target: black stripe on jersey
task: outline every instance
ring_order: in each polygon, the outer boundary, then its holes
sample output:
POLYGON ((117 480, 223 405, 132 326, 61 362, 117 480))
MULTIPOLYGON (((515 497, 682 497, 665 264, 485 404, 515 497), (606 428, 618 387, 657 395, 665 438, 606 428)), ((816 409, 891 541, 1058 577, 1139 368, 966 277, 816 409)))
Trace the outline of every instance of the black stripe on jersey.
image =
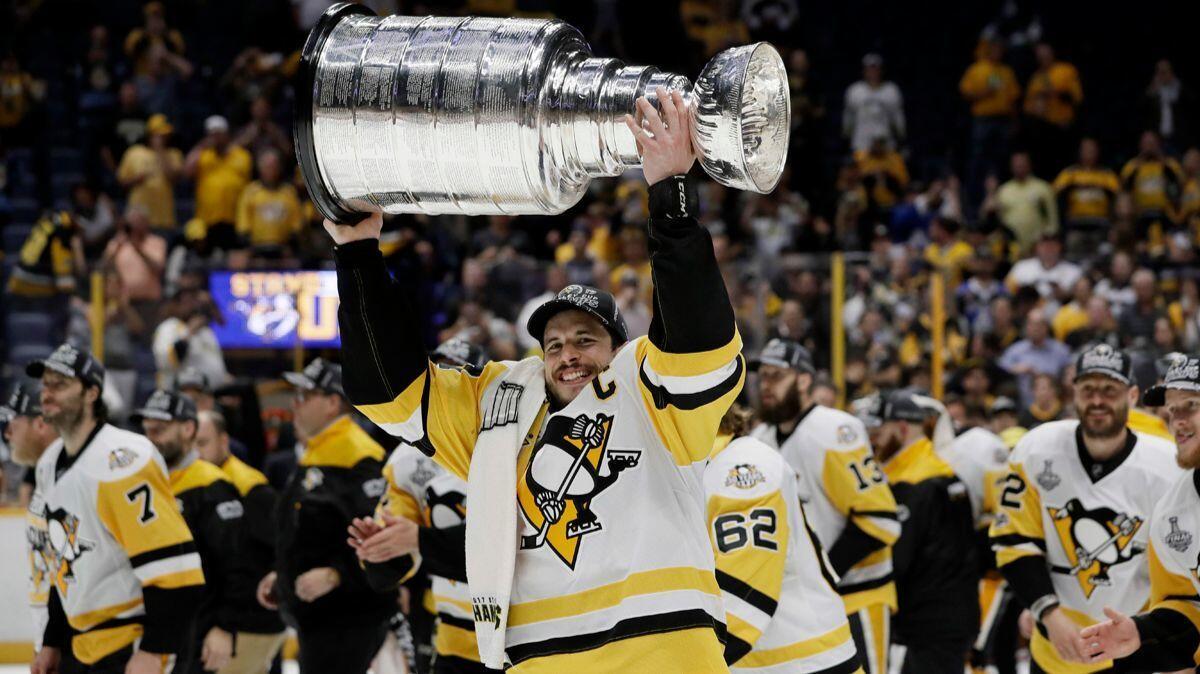
POLYGON ((881 511, 859 510, 852 510, 850 513, 851 516, 857 516, 874 517, 898 521, 898 514, 894 511, 881 511))
POLYGON ((881 587, 893 581, 893 574, 890 572, 881 577, 851 584, 842 584, 837 587, 838 591, 842 596, 877 588, 881 587))
POLYGON ((739 579, 718 569, 715 573, 718 586, 723 590, 745 601, 769 616, 773 616, 778 606, 778 602, 739 579))
POLYGON ((856 655, 841 663, 825 669, 812 672, 812 674, 852 674, 860 669, 860 663, 856 655))
POLYGON ((739 354, 736 359, 737 365, 733 373, 720 383, 706 390, 693 393, 681 394, 673 394, 664 387, 651 382, 646 372, 644 358, 639 370, 639 374, 641 382, 651 394, 657 409, 664 409, 669 405, 681 410, 695 410, 709 404, 722 397, 734 389, 740 380, 744 367, 743 357, 739 354))
POLYGON ((444 612, 437 612, 437 618, 443 623, 468 631, 474 632, 475 626, 472 620, 456 617, 444 612))
POLYGON ((829 567, 832 563, 828 558, 821 545, 815 533, 808 524, 807 517, 802 508, 802 518, 806 534, 815 553, 822 576, 829 585, 830 588, 837 588, 840 581, 835 573, 829 567))
POLYGON ((727 665, 732 665, 742 658, 752 650, 752 645, 739 638, 732 634, 729 634, 727 640, 724 653, 725 661, 727 665))
POLYGON ((993 546, 1002 546, 1006 547, 1015 546, 1028 543, 1034 545, 1043 551, 1047 550, 1044 539, 1017 534, 1014 533, 990 537, 993 546))
POLYGON ((144 552, 130 557, 130 563, 132 568, 136 569, 147 564, 164 559, 197 552, 197 547, 193 540, 187 541, 144 552))
POLYGON ((620 621, 608 630, 587 634, 582 634, 517 645, 508 646, 506 651, 514 665, 532 658, 593 650, 606 644, 628 638, 695 628, 712 628, 723 643, 726 637, 725 626, 702 609, 692 609, 661 614, 632 618, 620 621))
POLYGON ((421 416, 421 421, 422 437, 411 444, 428 457, 433 457, 435 454, 435 449, 429 438, 428 429, 428 421, 429 397, 431 388, 432 372, 427 371, 423 384, 421 404, 419 412, 421 416))
MULTIPOLYGON (((142 624, 145 619, 145 615, 139 615, 127 618, 115 618, 104 621, 90 628, 86 633, 94 633, 100 630, 111 629, 124 626, 136 624, 142 624)), ((72 628, 73 634, 82 634, 85 632, 80 632, 72 628)))

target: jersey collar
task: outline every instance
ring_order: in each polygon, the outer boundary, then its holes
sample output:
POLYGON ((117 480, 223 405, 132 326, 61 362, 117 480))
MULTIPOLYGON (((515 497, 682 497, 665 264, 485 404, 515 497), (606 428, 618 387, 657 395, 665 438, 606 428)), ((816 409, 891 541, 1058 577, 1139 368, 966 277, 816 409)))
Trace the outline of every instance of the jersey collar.
POLYGON ((85 441, 80 451, 73 456, 70 455, 65 446, 65 441, 56 461, 55 476, 56 482, 65 474, 88 449, 93 441, 100 431, 106 424, 98 421, 93 429, 85 441))
POLYGON ((782 434, 779 426, 774 427, 775 434, 776 444, 780 447, 794 434, 806 418, 817 406, 815 403, 810 405, 801 412, 796 421, 791 432, 786 435, 782 434))
POLYGON ((1076 426, 1075 436, 1078 455, 1085 472, 1093 484, 1099 481, 1116 470, 1131 454, 1137 442, 1137 434, 1126 428, 1126 441, 1124 446, 1111 458, 1106 461, 1098 461, 1092 458, 1085 447, 1082 426, 1082 421, 1076 426))

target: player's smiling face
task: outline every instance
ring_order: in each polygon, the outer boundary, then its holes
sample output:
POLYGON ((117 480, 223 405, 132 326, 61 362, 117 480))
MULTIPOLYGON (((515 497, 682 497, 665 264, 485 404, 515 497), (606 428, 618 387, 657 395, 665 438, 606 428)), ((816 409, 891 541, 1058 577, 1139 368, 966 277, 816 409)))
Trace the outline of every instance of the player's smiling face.
POLYGON ((1087 375, 1074 384, 1075 407, 1080 418, 1086 436, 1098 438, 1111 438, 1122 432, 1128 421, 1128 414, 1134 389, 1114 379, 1100 375, 1087 375))
POLYGON ((1169 426, 1177 445, 1177 462, 1183 469, 1200 468, 1200 392, 1167 389, 1166 394, 1165 406, 1169 416, 1169 426))
POLYGON ((598 321, 587 313, 576 310, 566 310, 552 317, 547 323, 544 334, 543 343, 547 387, 554 402, 561 406, 568 404, 603 370, 608 366, 614 356, 614 347, 612 337, 598 321))

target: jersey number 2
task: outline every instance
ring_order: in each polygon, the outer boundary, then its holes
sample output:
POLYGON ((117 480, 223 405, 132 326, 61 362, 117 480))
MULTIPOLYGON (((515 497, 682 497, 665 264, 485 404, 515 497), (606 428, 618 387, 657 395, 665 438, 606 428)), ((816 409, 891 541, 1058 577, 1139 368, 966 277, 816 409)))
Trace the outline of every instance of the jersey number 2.
POLYGON ((142 511, 139 517, 139 522, 144 525, 153 520, 156 516, 152 506, 152 496, 148 483, 143 483, 126 493, 126 499, 131 503, 139 503, 142 511))
POLYGON ((714 521, 717 546, 721 553, 728 553, 743 547, 752 540, 754 546, 773 551, 778 550, 778 544, 771 537, 777 530, 775 510, 764 508, 749 511, 748 517, 740 513, 731 513, 719 516, 714 521))

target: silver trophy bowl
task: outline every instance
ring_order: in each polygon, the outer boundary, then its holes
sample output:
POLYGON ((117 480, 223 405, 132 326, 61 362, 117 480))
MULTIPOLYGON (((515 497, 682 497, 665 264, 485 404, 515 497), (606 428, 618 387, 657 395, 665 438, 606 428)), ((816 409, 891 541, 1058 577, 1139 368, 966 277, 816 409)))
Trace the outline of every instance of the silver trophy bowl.
POLYGON ((694 85, 685 77, 648 66, 627 66, 617 59, 593 57, 579 30, 557 20, 377 16, 361 5, 339 4, 330 7, 310 34, 303 50, 294 132, 298 159, 311 198, 325 217, 337 223, 355 223, 371 212, 443 214, 559 214, 579 201, 592 177, 614 176, 641 164, 635 140, 623 121, 641 95, 657 105, 655 88, 681 91, 693 118, 693 142, 704 170, 718 182, 738 189, 766 193, 774 190, 783 170, 789 139, 790 100, 786 71, 777 50, 765 42, 721 51, 705 67, 694 85))

